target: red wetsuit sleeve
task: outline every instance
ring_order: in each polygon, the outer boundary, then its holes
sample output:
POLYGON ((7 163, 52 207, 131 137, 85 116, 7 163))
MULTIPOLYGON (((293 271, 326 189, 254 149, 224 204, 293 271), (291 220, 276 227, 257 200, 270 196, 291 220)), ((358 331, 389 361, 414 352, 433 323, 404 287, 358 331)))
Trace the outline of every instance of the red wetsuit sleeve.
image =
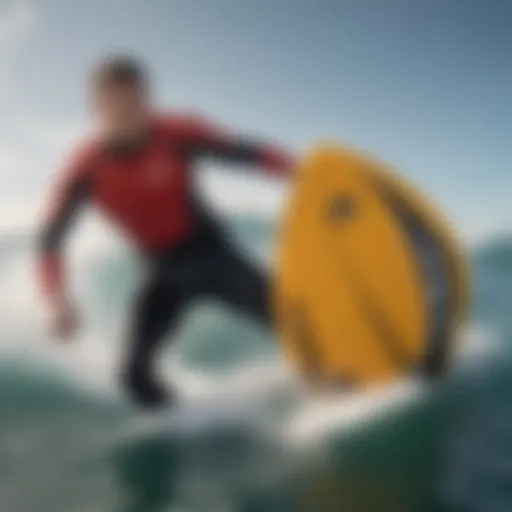
POLYGON ((227 162, 254 165, 263 169, 274 175, 289 175, 294 167, 294 160, 290 154, 278 145, 249 139, 232 134, 212 124, 200 119, 197 119, 184 125, 182 132, 186 147, 191 156, 207 156, 221 159, 227 162))
POLYGON ((52 302, 58 302, 64 296, 64 271, 61 253, 61 246, 71 224, 88 193, 89 186, 88 171, 85 167, 86 163, 84 157, 76 155, 58 176, 52 188, 40 233, 40 240, 38 252, 38 270, 41 289, 45 297, 52 302))

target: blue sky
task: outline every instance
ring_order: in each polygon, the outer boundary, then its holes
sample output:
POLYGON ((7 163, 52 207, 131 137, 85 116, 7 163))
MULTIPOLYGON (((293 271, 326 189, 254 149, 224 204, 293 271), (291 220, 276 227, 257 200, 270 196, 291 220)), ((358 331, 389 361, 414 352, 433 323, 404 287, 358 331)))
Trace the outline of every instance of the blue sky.
MULTIPOLYGON (((202 0, 8 0, 0 4, 0 197, 5 217, 20 215, 39 201, 49 175, 65 148, 87 122, 86 79, 88 66, 107 51, 128 50, 146 58, 154 72, 159 97, 164 106, 200 109, 218 121, 257 135, 273 137, 300 151, 319 138, 334 138, 369 150, 391 163, 426 190, 447 211, 465 235, 472 238, 512 229, 512 186, 510 142, 512 138, 512 3, 500 0, 202 0)), ((230 178, 212 184, 221 194, 247 198, 269 194, 271 189, 259 188, 256 195, 245 181, 230 178)))

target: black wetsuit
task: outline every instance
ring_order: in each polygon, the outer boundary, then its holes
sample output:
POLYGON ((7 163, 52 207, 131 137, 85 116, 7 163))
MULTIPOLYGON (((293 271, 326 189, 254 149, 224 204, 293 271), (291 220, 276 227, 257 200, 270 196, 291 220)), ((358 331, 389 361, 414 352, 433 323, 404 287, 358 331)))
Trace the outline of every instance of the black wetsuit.
POLYGON ((164 387, 157 382, 153 372, 154 360, 166 334, 173 331, 185 307, 194 299, 205 297, 217 299, 262 323, 269 324, 268 298, 269 288, 266 275, 239 253, 237 249, 216 229, 204 229, 197 232, 190 240, 176 248, 147 256, 149 275, 135 301, 130 334, 128 357, 125 365, 124 382, 134 398, 143 406, 157 406, 170 399, 164 387))

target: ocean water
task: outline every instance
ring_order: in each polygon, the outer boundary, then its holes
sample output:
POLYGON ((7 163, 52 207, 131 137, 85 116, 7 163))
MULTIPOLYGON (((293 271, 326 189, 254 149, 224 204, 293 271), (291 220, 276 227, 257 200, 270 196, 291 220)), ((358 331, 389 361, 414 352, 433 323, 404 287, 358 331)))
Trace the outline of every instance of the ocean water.
MULTIPOLYGON (((509 307, 512 300, 512 243, 502 239, 470 249, 475 295, 470 326, 461 336, 453 375, 434 388, 412 380, 362 396, 341 395, 319 401, 307 395, 282 362, 269 333, 215 304, 201 303, 188 312, 185 321, 162 358, 161 372, 195 405, 182 414, 147 418, 128 404, 116 384, 116 372, 122 352, 122 329, 125 310, 138 280, 136 262, 117 248, 102 252, 81 250, 72 272, 88 322, 82 338, 74 345, 58 347, 49 343, 43 335, 32 281, 30 239, 13 234, 0 237, 0 492, 0 510, 12 512, 300 511, 313 512, 512 511, 512 359, 509 355, 512 329, 509 307)), ((274 234, 270 224, 255 219, 239 218, 231 221, 231 230, 238 243, 263 264, 274 234)))

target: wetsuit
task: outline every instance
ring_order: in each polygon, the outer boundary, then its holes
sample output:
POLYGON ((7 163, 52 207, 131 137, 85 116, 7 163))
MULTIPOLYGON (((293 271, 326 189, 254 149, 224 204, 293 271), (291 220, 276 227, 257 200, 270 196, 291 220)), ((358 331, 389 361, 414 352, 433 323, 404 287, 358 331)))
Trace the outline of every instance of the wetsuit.
POLYGON ((275 173, 286 173, 292 166, 286 153, 272 146, 238 139, 219 130, 202 120, 192 116, 161 115, 154 117, 144 137, 132 144, 119 144, 99 140, 88 143, 71 157, 70 162, 59 176, 41 234, 40 263, 42 289, 49 300, 58 301, 63 294, 64 280, 61 247, 64 237, 81 206, 87 202, 91 203, 124 232, 144 256, 149 265, 148 277, 136 299, 132 315, 128 354, 123 372, 123 381, 134 400, 145 406, 160 406, 171 398, 156 380, 153 371, 154 356, 165 334, 174 326, 183 308, 191 299, 204 295, 212 296, 263 322, 268 322, 266 276, 242 258, 226 240, 216 222, 199 200, 195 192, 193 170, 197 158, 211 156, 235 163, 254 165, 275 173))

